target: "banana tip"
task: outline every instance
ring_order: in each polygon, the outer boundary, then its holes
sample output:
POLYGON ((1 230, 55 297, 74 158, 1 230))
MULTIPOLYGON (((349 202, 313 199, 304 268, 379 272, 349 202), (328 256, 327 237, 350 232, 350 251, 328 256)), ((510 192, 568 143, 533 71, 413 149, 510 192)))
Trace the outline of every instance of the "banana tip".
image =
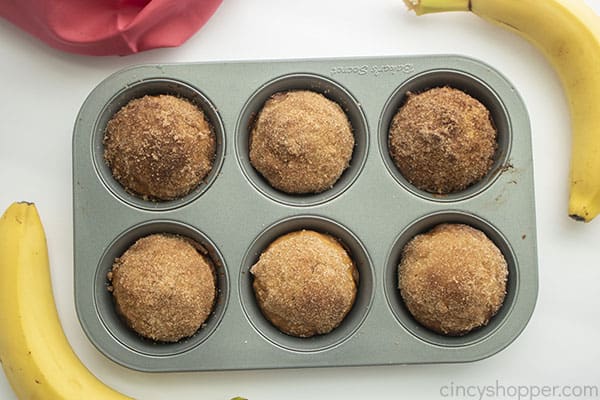
POLYGON ((569 217, 574 220, 580 222, 589 222, 589 220, 584 217, 577 214, 570 214, 569 217))
POLYGON ((408 9, 411 10, 415 11, 417 7, 419 4, 419 0, 404 0, 404 2, 408 9))
POLYGON ((408 11, 412 11, 418 16, 423 15, 424 13, 421 6, 421 1, 419 0, 403 0, 408 10, 408 11))

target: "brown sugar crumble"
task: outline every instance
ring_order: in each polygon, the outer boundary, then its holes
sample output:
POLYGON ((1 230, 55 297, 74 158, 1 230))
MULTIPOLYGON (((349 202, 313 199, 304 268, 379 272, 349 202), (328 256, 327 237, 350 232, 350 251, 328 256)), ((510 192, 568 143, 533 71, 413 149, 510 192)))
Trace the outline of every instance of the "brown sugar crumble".
POLYGON ((104 140, 104 158, 114 177, 126 190, 145 199, 163 201, 181 198, 194 189, 208 174, 212 169, 216 147, 215 136, 202 110, 187 100, 170 95, 147 96, 133 99, 118 111, 107 124, 104 140))
POLYGON ((356 298, 358 279, 358 271, 344 247, 335 239, 328 235, 308 230, 302 230, 283 235, 270 244, 260 257, 259 261, 251 267, 250 271, 254 278, 253 287, 258 304, 265 317, 282 332, 297 337, 309 337, 330 332, 340 324, 352 307, 356 298))
POLYGON ((108 289, 113 294, 117 312, 125 321, 129 327, 142 336, 159 342, 175 342, 193 335, 205 322, 211 313, 215 302, 216 294, 216 283, 214 267, 210 259, 201 255, 189 239, 169 234, 152 234, 137 241, 120 257, 115 259, 112 269, 107 275, 110 285, 108 289))
POLYGON ((298 194, 319 193, 331 188, 349 165, 355 142, 350 122, 340 106, 319 93, 304 90, 275 93, 269 98, 255 120, 249 138, 249 155, 252 166, 268 181, 271 186, 286 193, 298 194))
POLYGON ((505 298, 508 273, 507 263, 502 253, 490 239, 481 231, 467 225, 459 224, 441 224, 426 233, 415 236, 403 249, 402 259, 398 269, 399 289, 405 304, 415 319, 424 326, 438 333, 454 336, 463 335, 476 328, 486 325, 502 306, 505 298))
POLYGON ((417 94, 408 92, 406 101, 393 118, 389 132, 389 144, 390 154, 395 164, 405 178, 419 189, 436 194, 447 194, 460 191, 481 180, 490 170, 494 161, 494 156, 497 146, 496 138, 497 134, 490 117, 489 111, 482 103, 460 90, 448 87, 438 87, 417 94))

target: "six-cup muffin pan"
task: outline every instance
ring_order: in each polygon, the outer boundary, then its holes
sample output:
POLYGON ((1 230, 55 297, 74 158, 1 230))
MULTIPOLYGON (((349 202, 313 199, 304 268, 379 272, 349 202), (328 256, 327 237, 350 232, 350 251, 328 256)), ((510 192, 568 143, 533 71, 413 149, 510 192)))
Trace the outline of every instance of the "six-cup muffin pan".
POLYGON ((78 316, 89 339, 107 357, 127 367, 144 371, 182 371, 463 362, 486 358, 510 344, 525 327, 533 311, 537 294, 537 266, 533 174, 530 128, 526 109, 515 88, 501 74, 482 62, 458 56, 407 56, 401 57, 179 64, 137 66, 115 73, 96 87, 83 104, 74 128, 73 161, 75 299, 78 316), (505 304, 489 324, 460 337, 441 336, 419 325, 405 308, 397 288, 397 270, 403 246, 416 235, 442 222, 466 223, 483 231, 500 249, 508 262, 509 274, 505 304), (149 94, 171 94, 189 99, 203 110, 217 137, 217 150, 213 170, 198 188, 183 198, 165 202, 146 201, 129 194, 115 181, 103 159, 103 137, 108 119, 128 101, 149 94), (106 277, 113 263, 138 238, 161 231, 190 237, 204 247, 216 266, 218 294, 213 313, 194 336, 176 343, 155 343, 132 332, 117 315, 106 277), (498 147, 493 168, 483 180, 461 192, 443 196, 426 193, 412 186, 397 170, 389 154, 387 142, 389 123, 408 93, 446 85, 463 90, 483 103, 489 110, 498 133, 498 147), (264 318, 255 300, 249 270, 269 243, 284 233, 307 228, 334 235, 349 251, 361 275, 356 302, 340 326, 328 334, 309 338, 297 338, 281 333, 264 318), (352 124, 356 143, 349 167, 332 189, 315 195, 287 195, 272 188, 250 164, 248 153, 249 130, 256 114, 272 93, 297 89, 315 90, 341 105, 352 124))

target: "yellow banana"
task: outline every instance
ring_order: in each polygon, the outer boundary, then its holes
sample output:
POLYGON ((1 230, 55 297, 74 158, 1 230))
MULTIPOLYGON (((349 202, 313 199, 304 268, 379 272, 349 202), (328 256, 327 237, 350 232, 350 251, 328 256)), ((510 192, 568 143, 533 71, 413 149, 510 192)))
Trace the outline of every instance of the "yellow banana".
POLYGON ((570 175, 569 215, 574 219, 589 222, 600 213, 600 17, 581 0, 404 0, 408 7, 415 11, 417 15, 446 11, 469 11, 491 22, 518 33, 536 45, 544 54, 554 67, 562 82, 570 107, 572 130, 572 141, 570 175))
POLYGON ((63 332, 56 309, 52 290, 45 235, 36 207, 28 203, 13 203, 0 219, 0 359, 8 380, 19 399, 62 400, 120 400, 129 398, 104 385, 84 366, 74 353, 63 332))

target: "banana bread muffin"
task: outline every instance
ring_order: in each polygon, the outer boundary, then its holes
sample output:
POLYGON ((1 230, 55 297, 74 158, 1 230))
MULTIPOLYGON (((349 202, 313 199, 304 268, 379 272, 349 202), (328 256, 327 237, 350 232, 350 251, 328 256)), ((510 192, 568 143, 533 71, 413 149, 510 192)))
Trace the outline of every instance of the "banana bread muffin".
POLYGON ((461 224, 441 224, 426 233, 415 236, 404 248, 399 269, 399 287, 401 295, 409 311, 419 323, 440 334, 456 336, 465 334, 472 330, 485 325, 498 312, 505 298, 508 273, 507 263, 502 253, 496 246, 483 232, 470 226, 461 224))
POLYGON ((305 90, 276 93, 267 101, 256 118, 249 139, 249 155, 251 164, 274 188, 286 193, 297 194, 320 193, 330 188, 335 184, 349 164, 354 149, 354 138, 351 124, 341 107, 321 94, 305 90))
POLYGON ((193 335, 204 323, 212 312, 216 296, 216 284, 214 268, 209 258, 200 253, 195 242, 183 237, 167 234, 152 234, 137 241, 120 257, 116 259, 108 276, 118 314, 124 319, 129 327, 142 336, 159 342, 175 342, 193 335))
POLYGON ((390 154, 396 166, 405 178, 419 189, 436 194, 448 194, 460 191, 481 180, 491 170, 497 145, 496 138, 496 131, 491 120, 489 111, 482 103, 460 90, 448 87, 432 88, 421 93, 408 93, 406 101, 393 118, 389 132, 389 146, 390 154))
POLYGON ((308 337, 330 332, 340 324, 351 309, 356 297, 358 281, 358 271, 344 247, 335 239, 329 235, 307 230, 303 230, 286 234, 273 241, 261 255, 258 262, 251 267, 250 271, 254 278, 253 286, 257 302, 264 316, 283 333, 298 337, 308 337))
POLYGON ((114 177, 127 191, 144 199, 163 201, 181 198, 197 187, 212 169, 216 149, 215 136, 201 109, 184 99, 169 95, 145 96, 132 100, 118 111, 107 124, 104 140, 104 158, 114 177))

